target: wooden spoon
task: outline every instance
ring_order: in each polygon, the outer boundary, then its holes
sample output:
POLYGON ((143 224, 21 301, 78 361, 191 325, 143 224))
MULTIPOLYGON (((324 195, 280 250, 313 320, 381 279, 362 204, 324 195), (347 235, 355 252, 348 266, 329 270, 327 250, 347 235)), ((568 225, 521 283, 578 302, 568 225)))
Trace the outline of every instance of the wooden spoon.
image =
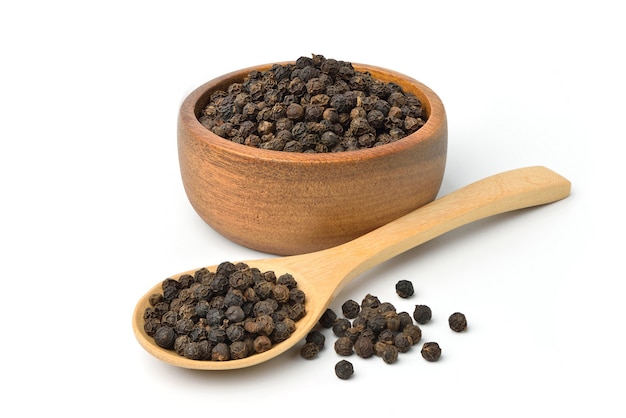
MULTIPOLYGON (((220 370, 244 368, 267 361, 279 355, 303 340, 309 331, 313 329, 331 302, 344 287, 361 273, 393 257, 456 228, 483 218, 519 209, 550 203, 568 197, 572 185, 567 179, 544 167, 536 166, 509 171, 486 178, 455 191, 352 241, 332 248, 311 253, 286 257, 248 261, 244 262, 263 271, 274 271, 277 276, 287 272, 293 275, 306 297, 305 304, 307 315, 297 323, 297 328, 290 338, 274 346, 268 351, 241 359, 227 361, 191 360, 156 345, 153 339, 145 333, 143 314, 151 294, 161 291, 161 282, 149 290, 138 302, 135 308, 132 325, 137 340, 153 356, 172 365, 189 369, 220 370)), ((184 274, 193 274, 194 269, 171 277, 177 278, 184 274)), ((210 266, 208 270, 215 271, 217 266, 210 266)))

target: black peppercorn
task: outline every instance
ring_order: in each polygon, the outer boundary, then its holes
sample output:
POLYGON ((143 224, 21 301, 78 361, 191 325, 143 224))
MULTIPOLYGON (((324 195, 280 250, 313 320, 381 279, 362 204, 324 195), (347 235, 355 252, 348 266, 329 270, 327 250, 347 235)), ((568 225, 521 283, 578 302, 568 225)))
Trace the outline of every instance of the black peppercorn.
POLYGON ((386 364, 391 364, 396 362, 398 357, 398 350, 395 346, 391 345, 385 345, 380 356, 386 364))
POLYGON ((367 294, 363 299, 361 303, 361 308, 376 308, 379 306, 380 302, 379 298, 373 295, 369 294, 367 294))
POLYGON ((222 322, 225 318, 225 314, 223 310, 218 308, 210 308, 207 313, 206 316, 207 321, 209 326, 218 326, 222 324, 222 322))
POLYGON ((302 290, 297 288, 294 288, 289 290, 289 301, 294 303, 297 304, 304 304, 306 298, 305 294, 302 290))
POLYGON ((348 300, 342 304, 342 312, 345 317, 349 319, 353 319, 357 317, 360 311, 360 306, 356 301, 352 300, 348 300))
POLYGON ((255 352, 260 353, 264 352, 270 349, 272 345, 271 341, 268 336, 263 335, 259 335, 261 336, 256 337, 253 342, 255 352))
POLYGON ((200 344, 197 342, 190 342, 184 346, 184 356, 187 358, 194 360, 199 360, 203 358, 203 351, 200 344))
POLYGON ((337 318, 337 314, 331 309, 329 308, 325 310, 325 311, 322 315, 319 320, 319 323, 322 327, 327 328, 332 328, 332 327, 334 323, 337 318))
POLYGON ((254 304, 253 309, 252 307, 254 316, 266 315, 270 315, 274 312, 278 305, 274 299, 265 299, 258 302, 254 304))
POLYGON ((288 318, 294 321, 297 321, 303 318, 306 314, 306 309, 304 304, 302 303, 293 303, 288 306, 288 318))
POLYGON ((413 324, 413 320, 411 316, 408 312, 404 311, 398 313, 398 317, 400 321, 400 325, 399 329, 401 330, 405 328, 407 325, 411 325, 413 324))
POLYGON ((354 345, 353 341, 349 338, 344 336, 345 337, 340 337, 335 341, 334 348, 336 353, 341 356, 349 356, 353 354, 353 349, 354 345))
POLYGON ((420 340, 422 336, 422 332, 420 327, 419 326, 414 324, 409 324, 411 325, 407 325, 402 331, 402 334, 404 334, 411 338, 410 339, 413 345, 417 344, 420 340))
POLYGON ((374 353, 374 342, 369 338, 363 336, 359 336, 354 344, 353 349, 358 356, 362 358, 367 358, 371 357, 374 353))
POLYGON ((194 321, 188 318, 181 318, 176 322, 175 326, 175 330, 177 334, 186 334, 192 330, 194 325, 194 321))
POLYGON ((158 303, 163 301, 164 299, 163 294, 159 293, 156 293, 149 296, 149 302, 151 306, 155 306, 158 303))
POLYGON ((412 282, 407 280, 401 280, 396 283, 395 289, 399 297, 403 298, 407 298, 414 295, 414 288, 412 282))
POLYGON ((456 332, 460 332, 464 331, 467 327, 467 322, 466 318, 464 314, 459 312, 454 312, 449 318, 448 323, 449 321, 449 326, 452 330, 456 332))
POLYGON ((320 348, 315 344, 311 342, 306 342, 301 348, 300 353, 301 357, 305 358, 306 359, 312 359, 316 357, 320 350, 320 348))
POLYGON ((382 302, 378 305, 377 309, 377 313, 383 314, 392 313, 396 311, 395 307, 392 303, 388 302, 382 302))
POLYGON ((287 339, 291 335, 292 331, 288 323, 283 320, 274 323, 274 331, 270 334, 270 338, 274 344, 275 343, 281 342, 287 339))
POLYGON ((293 333, 296 329, 296 322, 290 318, 286 317, 282 319, 282 321, 286 326, 290 333, 293 333))
POLYGON ((179 318, 177 312, 173 311, 168 311, 163 315, 161 319, 161 323, 162 325, 166 325, 170 327, 174 327, 179 318))
POLYGON ((371 330, 376 335, 383 331, 386 327, 387 326, 387 322, 385 318, 381 315, 380 314, 376 314, 369 319, 367 323, 367 328, 371 330))
POLYGON ((340 337, 344 336, 346 330, 352 326, 352 325, 348 319, 344 318, 337 318, 332 326, 332 330, 334 334, 338 337, 340 337))
POLYGON ((274 331, 275 327, 273 318, 269 315, 262 315, 254 319, 258 326, 258 333, 262 335, 268 336, 274 331))
POLYGON ((389 344, 386 343, 381 341, 376 341, 374 344, 374 355, 381 357, 384 350, 389 344))
POLYGON ((178 355, 183 356, 184 356, 184 350, 185 346, 191 341, 187 335, 181 335, 176 338, 174 345, 174 350, 178 355))
POLYGON ((421 352, 423 358, 431 362, 438 361, 441 355, 441 349, 438 344, 439 343, 433 342, 426 342, 423 346, 421 352))
POLYGON ((402 327, 402 321, 398 313, 394 311, 384 313, 383 317, 385 318, 386 322, 387 329, 388 329, 393 332, 399 331, 402 327))
POLYGON ((280 284, 278 284, 274 286, 272 290, 272 294, 275 300, 280 303, 284 303, 288 301, 290 296, 289 289, 286 285, 280 284))
POLYGON ((235 341, 230 345, 229 350, 230 348, 230 354, 229 358, 232 359, 240 359, 244 358, 248 356, 248 348, 245 342, 243 341, 235 341))
POLYGON ((346 360, 342 360, 335 364, 335 373, 337 377, 343 380, 349 379, 354 373, 354 369, 352 363, 346 360))
POLYGON ((395 335, 393 331, 389 329, 384 330, 378 334, 377 340, 383 342, 387 344, 394 344, 395 340, 395 335))
POLYGON ((211 355, 211 360, 216 361, 225 361, 230 360, 230 349, 227 344, 222 342, 217 344, 212 348, 211 355))
POLYGON ((403 332, 397 334, 394 341, 394 344, 400 353, 404 353, 408 351, 413 344, 413 340, 411 336, 403 332))
POLYGON ((226 342, 227 338, 226 330, 222 328, 212 328, 208 331, 207 338, 208 340, 214 344, 226 342))
POLYGON ((311 330, 307 335, 305 339, 306 342, 310 342, 316 345, 320 350, 324 347, 325 343, 325 336, 321 332, 316 330, 311 330))
POLYGON ((284 285, 288 287, 288 289, 296 288, 297 284, 295 277, 288 273, 285 273, 281 275, 276 279, 276 284, 279 285, 284 285))
POLYGON ((225 316, 229 321, 234 322, 241 322, 245 318, 245 314, 241 306, 234 305, 228 307, 225 312, 225 316))
POLYGON ((144 331, 150 336, 154 336, 157 330, 162 326, 161 322, 158 318, 152 317, 150 317, 145 319, 144 326, 144 331))
POLYGON ((174 347, 174 343, 176 338, 176 334, 172 328, 168 326, 161 326, 155 331, 154 337, 156 344, 160 347, 167 349, 171 349, 174 347))
POLYGON ((227 339, 233 342, 235 342, 243 340, 245 336, 245 332, 244 328, 240 325, 234 324, 227 326, 226 330, 226 335, 227 339))
POLYGON ((432 316, 432 312, 430 308, 426 305, 416 305, 413 313, 413 317, 418 324, 425 324, 431 320, 432 316))
POLYGON ((343 336, 348 337, 351 341, 355 342, 357 338, 361 335, 362 331, 362 327, 357 327, 353 326, 347 329, 346 329, 343 336))

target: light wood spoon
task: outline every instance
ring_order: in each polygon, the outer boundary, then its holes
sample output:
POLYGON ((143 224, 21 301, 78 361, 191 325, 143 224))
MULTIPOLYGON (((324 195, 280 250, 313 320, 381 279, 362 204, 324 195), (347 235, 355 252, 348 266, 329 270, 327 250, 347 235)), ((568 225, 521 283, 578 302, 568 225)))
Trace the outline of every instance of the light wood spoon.
MULTIPOLYGON (((304 339, 309 331, 313 329, 331 302, 344 287, 361 273, 391 258, 454 229, 483 218, 519 209, 555 202, 568 196, 571 188, 570 181, 544 167, 537 166, 518 169, 494 175, 457 190, 375 230, 347 243, 328 249, 306 254, 277 258, 248 261, 246 263, 263 271, 274 271, 277 276, 287 272, 293 275, 306 297, 305 304, 307 315, 297 323, 297 328, 290 338, 274 346, 268 351, 241 359, 227 361, 191 360, 157 346, 152 338, 145 334, 143 314, 151 294, 161 291, 161 282, 149 290, 138 302, 135 308, 132 325, 137 340, 150 354, 171 365, 190 369, 221 370, 245 368, 270 360, 294 346, 304 339)), ((183 274, 193 274, 194 269, 171 277, 176 279, 183 274)), ((215 271, 217 266, 210 266, 208 270, 215 271)))

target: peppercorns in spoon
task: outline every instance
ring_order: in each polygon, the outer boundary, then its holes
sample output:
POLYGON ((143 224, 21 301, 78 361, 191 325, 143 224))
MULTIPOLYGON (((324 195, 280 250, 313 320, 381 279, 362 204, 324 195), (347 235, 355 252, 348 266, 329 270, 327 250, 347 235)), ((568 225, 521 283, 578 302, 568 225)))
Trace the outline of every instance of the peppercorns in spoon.
POLYGON ((174 275, 150 289, 138 302, 134 311, 132 325, 137 340, 150 354, 171 365, 190 369, 221 370, 245 368, 270 360, 304 340, 335 297, 347 284, 367 270, 395 256, 454 229, 483 218, 524 208, 555 202, 568 196, 571 188, 570 181, 545 167, 535 166, 510 171, 491 176, 459 189, 373 231, 342 245, 312 253, 279 258, 271 258, 234 263, 227 262, 174 275))

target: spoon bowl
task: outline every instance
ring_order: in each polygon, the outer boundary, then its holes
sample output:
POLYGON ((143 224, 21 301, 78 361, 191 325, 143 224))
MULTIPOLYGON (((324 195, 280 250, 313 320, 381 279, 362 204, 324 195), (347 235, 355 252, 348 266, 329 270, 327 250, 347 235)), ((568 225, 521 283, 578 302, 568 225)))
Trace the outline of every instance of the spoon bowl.
MULTIPOLYGON (((454 229, 480 219, 499 214, 529 207, 555 202, 568 196, 571 189, 570 181, 543 166, 521 168, 494 175, 466 186, 345 244, 311 253, 284 257, 245 261, 249 266, 258 268, 262 271, 273 271, 278 275, 289 272, 296 280, 299 287, 306 295, 305 306, 307 314, 296 323, 297 329, 288 339, 273 346, 270 350, 241 359, 224 361, 192 360, 160 347, 144 331, 143 311, 149 306, 149 296, 161 290, 160 283, 148 291, 138 302, 135 308, 132 325, 137 340, 150 354, 165 362, 182 368, 206 370, 221 370, 245 368, 267 361, 281 354, 302 341, 315 326, 331 302, 346 285, 365 271, 395 256, 454 229)), ((170 277, 176 279, 185 274, 193 274, 193 270, 170 277)), ((209 270, 214 271, 218 266, 210 266, 209 270)))

